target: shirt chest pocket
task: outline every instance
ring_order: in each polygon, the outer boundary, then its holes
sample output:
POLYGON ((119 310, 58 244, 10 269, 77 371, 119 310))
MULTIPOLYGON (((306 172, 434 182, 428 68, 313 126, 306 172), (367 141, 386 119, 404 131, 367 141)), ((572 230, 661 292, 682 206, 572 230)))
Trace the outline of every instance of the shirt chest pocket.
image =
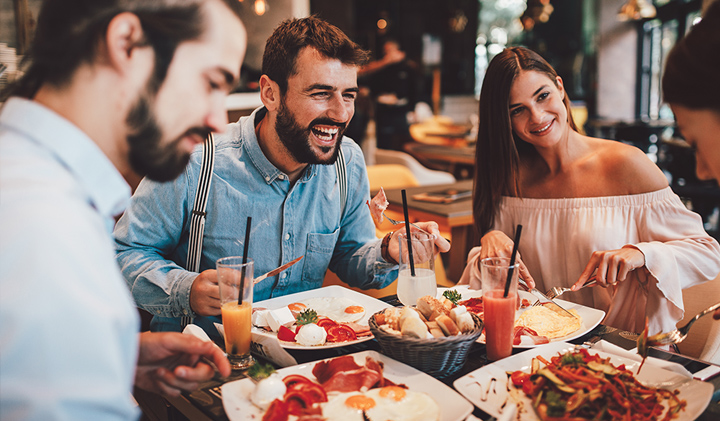
POLYGON ((324 279, 325 274, 330 263, 339 234, 339 228, 329 234, 309 233, 307 239, 307 245, 304 260, 304 268, 302 278, 303 284, 311 284, 320 287, 324 279))

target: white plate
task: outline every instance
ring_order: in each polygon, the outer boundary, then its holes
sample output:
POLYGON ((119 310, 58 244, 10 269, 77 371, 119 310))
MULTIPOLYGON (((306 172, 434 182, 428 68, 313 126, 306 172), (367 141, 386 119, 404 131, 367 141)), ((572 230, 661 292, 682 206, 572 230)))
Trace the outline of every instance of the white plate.
MULTIPOLYGON (((413 391, 425 393, 433 397, 440 407, 440 421, 455 421, 464 420, 472 411, 473 407, 470 403, 451 388, 430 376, 416 369, 373 351, 365 351, 351 354, 359 365, 365 365, 366 355, 384 363, 383 377, 397 384, 405 384, 413 391)), ((262 411, 249 401, 249 396, 255 386, 251 380, 246 378, 224 384, 221 389, 223 406, 230 421, 259 421, 262 417, 262 411)), ((282 377, 292 374, 301 374, 313 380, 312 369, 317 362, 310 363, 284 368, 277 371, 282 377)))
MULTIPOLYGON (((551 343, 569 341, 577 338, 589 332, 593 329, 602 321, 605 316, 605 312, 601 310, 566 301, 559 299, 554 300, 565 309, 575 309, 582 319, 582 323, 580 328, 574 332, 566 336, 550 340, 551 343)), ((455 290, 461 294, 463 301, 472 298, 482 297, 482 290, 470 290, 467 285, 463 285, 450 288, 438 288, 438 297, 441 297, 445 290, 455 290)), ((527 299, 531 304, 538 300, 530 293, 525 291, 518 291, 521 299, 527 299)), ((534 344, 521 344, 512 346, 515 348, 533 348, 539 346, 534 344)), ((519 317, 526 309, 519 309, 515 317, 519 317)), ((478 340, 479 343, 485 343, 484 333, 478 340)))
MULTIPOLYGON (((480 409, 493 416, 500 418, 503 403, 507 401, 507 406, 519 401, 521 405, 519 421, 531 421, 538 420, 530 400, 522 391, 510 386, 512 390, 508 392, 507 384, 509 380, 506 373, 518 370, 530 372, 531 359, 539 355, 549 360, 552 356, 574 349, 572 344, 555 342, 543 345, 506 358, 480 368, 454 381, 454 388, 480 409), (488 390, 492 378, 496 378, 497 382, 488 390)), ((678 421, 693 420, 704 411, 711 399, 714 388, 712 384, 703 382, 655 366, 649 358, 639 376, 637 372, 640 362, 616 355, 590 349, 590 354, 597 354, 604 358, 610 357, 610 362, 616 366, 623 364, 634 373, 639 381, 650 387, 662 387, 672 390, 676 389, 680 391, 679 398, 687 401, 687 408, 679 413, 678 421)))
MULTIPOLYGON (((284 307, 290 304, 311 298, 320 297, 344 297, 352 300, 365 308, 365 314, 357 323, 367 326, 370 316, 379 311, 392 306, 384 302, 369 296, 338 285, 324 287, 283 296, 253 303, 253 307, 264 307, 272 310, 284 307)), ((374 338, 372 335, 361 337, 354 341, 338 342, 327 342, 323 345, 313 346, 306 346, 293 342, 279 341, 282 347, 288 349, 299 349, 303 350, 310 349, 342 347, 363 342, 374 338)), ((276 337, 277 332, 268 332, 253 326, 252 332, 262 335, 276 337)))

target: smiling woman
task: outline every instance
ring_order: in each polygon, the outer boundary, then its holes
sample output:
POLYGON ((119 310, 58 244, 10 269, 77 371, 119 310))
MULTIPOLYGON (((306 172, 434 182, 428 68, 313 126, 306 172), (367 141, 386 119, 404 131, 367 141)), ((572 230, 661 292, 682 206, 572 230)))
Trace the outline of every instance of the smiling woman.
POLYGON ((574 125, 562 79, 542 57, 527 48, 511 47, 497 55, 489 65, 479 100, 480 127, 478 134, 473 209, 482 248, 470 252, 471 258, 460 282, 467 283, 479 276, 478 259, 509 255, 513 248, 512 234, 515 226, 522 224, 525 228, 519 248, 520 276, 544 292, 553 286, 573 287, 566 299, 606 311, 605 324, 631 331, 641 331, 648 316, 652 333, 672 328, 683 315, 682 289, 714 278, 720 270, 720 245, 705 232, 698 215, 688 211, 670 188, 662 172, 640 149, 617 142, 588 137, 578 133, 574 125), (579 289, 592 275, 596 276, 600 287, 579 289))

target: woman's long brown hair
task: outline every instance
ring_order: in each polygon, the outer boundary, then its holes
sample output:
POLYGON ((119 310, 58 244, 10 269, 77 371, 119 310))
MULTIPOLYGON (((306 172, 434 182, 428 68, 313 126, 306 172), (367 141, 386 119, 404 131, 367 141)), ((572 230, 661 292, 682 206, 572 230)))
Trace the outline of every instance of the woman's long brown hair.
MULTIPOLYGON (((509 47, 493 58, 489 65, 483 83, 479 103, 479 129, 476 148, 473 205, 474 220, 479 239, 493 227, 502 195, 521 197, 519 178, 520 157, 535 154, 535 148, 515 135, 512 128, 509 110, 509 97, 511 86, 520 71, 531 70, 546 74, 555 84, 557 72, 538 54, 524 47, 509 47)), ((566 92, 563 99, 567 112, 569 125, 573 130, 577 130, 570 111, 570 102, 566 92)))

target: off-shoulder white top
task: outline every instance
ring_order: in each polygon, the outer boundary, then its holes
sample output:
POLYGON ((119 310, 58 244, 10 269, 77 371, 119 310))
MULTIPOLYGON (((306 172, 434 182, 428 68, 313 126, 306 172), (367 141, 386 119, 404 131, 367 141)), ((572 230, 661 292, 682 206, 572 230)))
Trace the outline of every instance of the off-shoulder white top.
MULTIPOLYGON (((556 199, 536 199, 503 197, 494 227, 512 237, 517 224, 523 225, 519 251, 539 290, 546 291, 555 285, 569 287, 575 283, 588 262, 593 251, 618 249, 626 245, 633 245, 645 255, 647 270, 635 270, 627 281, 608 288, 594 287, 564 294, 563 299, 606 311, 605 324, 634 332, 641 332, 647 315, 650 334, 674 329, 677 322, 683 318, 682 289, 714 279, 720 271, 720 245, 704 231, 701 218, 686 208, 671 187, 648 193, 622 196, 556 199)), ((471 283, 471 287, 481 288, 476 260, 481 249, 477 247, 470 252, 467 266, 460 283, 471 283)))

